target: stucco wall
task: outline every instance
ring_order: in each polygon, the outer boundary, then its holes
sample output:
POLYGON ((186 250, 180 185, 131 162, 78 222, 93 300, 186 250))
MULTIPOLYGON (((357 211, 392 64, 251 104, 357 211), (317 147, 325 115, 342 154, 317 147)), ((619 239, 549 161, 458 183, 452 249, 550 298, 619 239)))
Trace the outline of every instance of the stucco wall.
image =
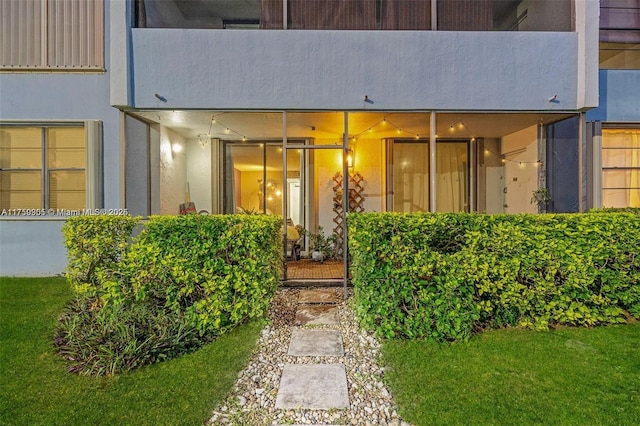
POLYGON ((167 128, 162 126, 160 132, 160 214, 179 214, 179 205, 185 201, 185 196, 187 188, 186 181, 186 163, 185 140, 177 133, 167 128), (175 143, 182 147, 182 152, 174 152, 172 148, 175 143))
MULTIPOLYGON (((119 111, 110 106, 110 76, 108 67, 106 72, 75 73, 32 73, 28 72, 0 73, 0 120, 46 121, 71 120, 100 120, 103 124, 103 138, 102 157, 104 175, 96 178, 103 183, 104 208, 120 208, 120 174, 119 111)), ((60 231, 62 220, 7 220, 0 217, 0 275, 51 275, 63 272, 66 263, 66 256, 60 231)), ((105 38, 105 64, 109 64, 109 52, 110 42, 107 31, 105 38)), ((110 7, 105 7, 105 29, 110 27, 110 7)))
POLYGON ((134 106, 140 108, 345 109, 409 110, 414 109, 525 110, 547 110, 549 96, 558 95, 559 104, 554 104, 555 109, 579 109, 584 105, 577 105, 578 33, 522 32, 451 32, 407 31, 387 32, 347 31, 244 31, 165 29, 132 29, 134 96, 134 106), (374 103, 364 104, 365 94, 374 103), (167 101, 156 98, 155 93, 167 101))
POLYGON ((191 199, 195 204, 198 211, 205 210, 212 213, 211 180, 212 169, 211 158, 211 154, 212 144, 210 143, 203 147, 198 140, 186 140, 186 165, 187 181, 189 184, 191 199))
POLYGON ((64 221, 63 217, 54 219, 22 219, 0 220, 0 276, 52 276, 63 272, 67 263, 66 250, 63 244, 63 236, 61 230, 64 221))

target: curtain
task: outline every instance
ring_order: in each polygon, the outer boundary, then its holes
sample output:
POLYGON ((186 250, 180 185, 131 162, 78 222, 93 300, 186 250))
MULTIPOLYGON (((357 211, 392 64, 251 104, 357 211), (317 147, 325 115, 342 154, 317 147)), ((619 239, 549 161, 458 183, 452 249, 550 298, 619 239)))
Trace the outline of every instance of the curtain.
POLYGON ((376 29, 376 0, 362 0, 358 1, 350 0, 289 0, 289 7, 291 18, 291 28, 294 29, 365 30, 376 29))
POLYGON ((493 19, 492 4, 490 0, 438 0, 437 6, 438 14, 438 30, 467 31, 486 31, 493 29, 493 19))
POLYGON ((640 207, 640 131, 620 130, 603 130, 603 139, 602 161, 603 167, 603 206, 608 207, 640 207))
POLYGON ((468 161, 467 158, 467 143, 453 143, 443 142, 436 145, 436 210, 439 212, 458 212, 465 211, 466 207, 466 170, 468 161))
POLYGON ((392 162, 391 166, 393 171, 393 211, 406 213, 413 212, 429 212, 429 150, 427 142, 393 142, 392 162))
POLYGON ((381 25, 383 30, 431 30, 431 0, 382 0, 381 5, 381 25))

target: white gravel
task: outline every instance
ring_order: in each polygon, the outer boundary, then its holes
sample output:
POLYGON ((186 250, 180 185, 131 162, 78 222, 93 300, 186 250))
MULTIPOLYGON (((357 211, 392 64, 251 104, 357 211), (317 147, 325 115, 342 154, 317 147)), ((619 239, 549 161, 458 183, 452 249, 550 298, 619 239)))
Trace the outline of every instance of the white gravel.
MULTIPOLYGON (((303 357, 287 355, 292 327, 300 327, 294 321, 299 289, 280 289, 274 301, 270 312, 271 324, 263 329, 255 350, 246 368, 240 373, 232 392, 214 412, 208 422, 209 425, 230 425, 253 426, 304 424, 374 426, 372 425, 410 426, 399 417, 392 397, 382 381, 384 372, 377 362, 380 344, 371 334, 359 329, 350 306, 351 297, 338 306, 339 325, 314 325, 315 328, 339 329, 342 333, 345 357, 303 357), (284 364, 316 364, 320 363, 344 363, 347 374, 350 407, 346 409, 322 410, 290 410, 276 409, 275 404, 281 375, 284 364)), ((343 289, 336 289, 337 294, 341 294, 343 289)))

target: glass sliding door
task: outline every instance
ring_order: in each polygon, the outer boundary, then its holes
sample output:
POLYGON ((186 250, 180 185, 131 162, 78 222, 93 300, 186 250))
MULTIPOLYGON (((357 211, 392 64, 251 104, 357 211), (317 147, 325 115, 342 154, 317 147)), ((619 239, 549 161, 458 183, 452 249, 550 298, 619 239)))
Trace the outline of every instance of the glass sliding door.
POLYGON ((412 141, 395 141, 392 145, 392 162, 391 166, 392 178, 392 211, 407 213, 414 212, 429 212, 429 146, 427 141, 416 142, 412 141))
POLYGON ((302 157, 300 152, 293 154, 288 163, 287 180, 283 183, 283 150, 281 142, 264 142, 260 143, 232 142, 224 142, 224 213, 248 212, 282 216, 285 193, 283 185, 287 185, 288 211, 299 219, 303 210, 304 189, 300 182, 301 177, 302 157))
MULTIPOLYGON (((430 188, 429 141, 421 141, 393 140, 388 149, 388 179, 387 190, 391 193, 388 202, 388 209, 393 211, 406 213, 415 212, 430 212, 429 193, 430 188)), ((456 141, 437 141, 436 146, 436 211, 441 212, 454 212, 469 211, 469 147, 468 142, 456 141)))

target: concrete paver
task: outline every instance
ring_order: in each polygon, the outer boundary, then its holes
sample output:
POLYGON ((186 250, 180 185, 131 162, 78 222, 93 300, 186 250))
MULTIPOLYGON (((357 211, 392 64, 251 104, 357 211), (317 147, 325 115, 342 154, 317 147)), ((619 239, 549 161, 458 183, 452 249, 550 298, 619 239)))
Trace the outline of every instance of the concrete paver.
POLYGON ((294 328, 292 331, 290 345, 287 354, 295 356, 344 356, 344 352, 342 336, 339 330, 323 329, 302 329, 294 328))
POLYGON ((330 305, 299 305, 297 309, 295 318, 296 324, 307 325, 334 325, 338 324, 338 315, 337 317, 338 308, 330 305))
POLYGON ((349 401, 345 366, 341 364, 294 364, 284 365, 275 406, 278 409, 315 409, 324 410, 349 408, 349 401))

